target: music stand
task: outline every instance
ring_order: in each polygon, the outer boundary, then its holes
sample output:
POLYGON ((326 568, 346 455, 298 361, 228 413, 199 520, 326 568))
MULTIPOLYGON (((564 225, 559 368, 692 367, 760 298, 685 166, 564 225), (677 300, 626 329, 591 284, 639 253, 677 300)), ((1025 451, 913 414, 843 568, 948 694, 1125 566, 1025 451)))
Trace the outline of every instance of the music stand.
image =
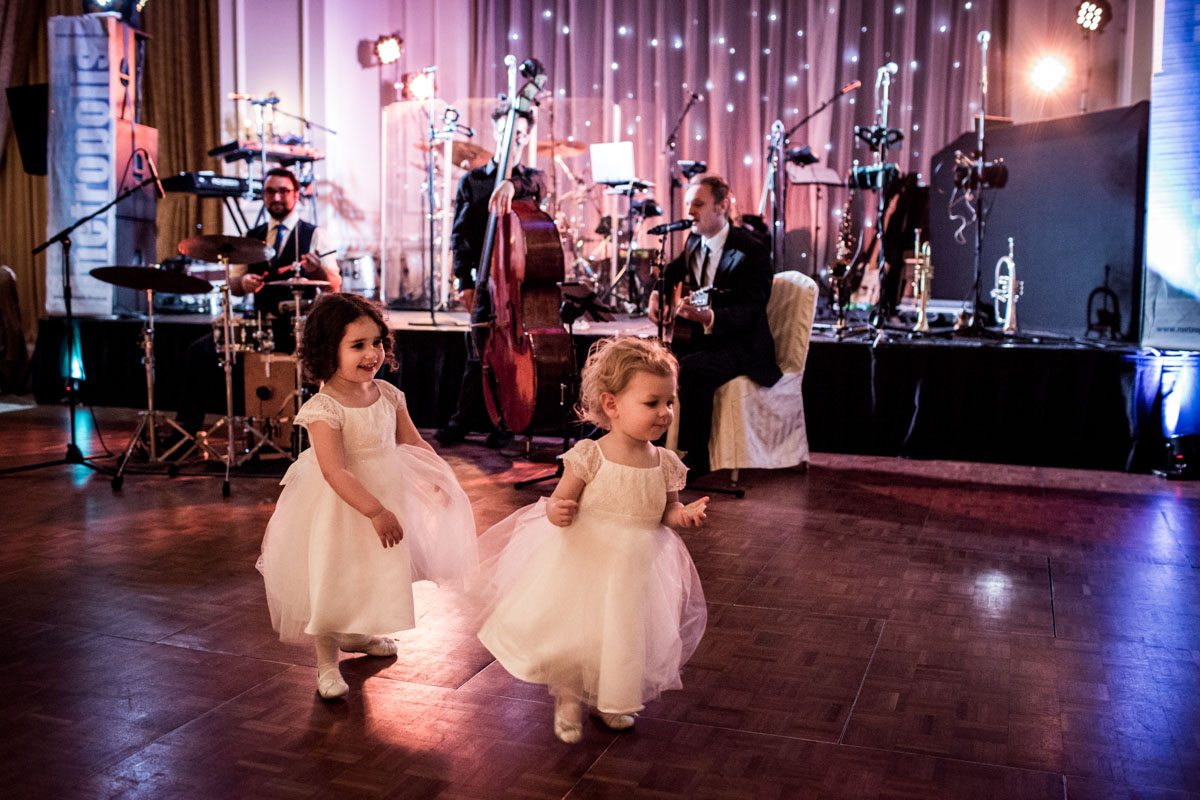
POLYGON ((816 269, 816 263, 821 257, 817 251, 819 240, 822 205, 822 187, 845 187, 845 182, 834 169, 814 163, 802 165, 787 162, 784 169, 789 183, 793 185, 804 185, 816 187, 816 207, 813 217, 813 225, 811 235, 811 245, 814 262, 814 272, 816 269))

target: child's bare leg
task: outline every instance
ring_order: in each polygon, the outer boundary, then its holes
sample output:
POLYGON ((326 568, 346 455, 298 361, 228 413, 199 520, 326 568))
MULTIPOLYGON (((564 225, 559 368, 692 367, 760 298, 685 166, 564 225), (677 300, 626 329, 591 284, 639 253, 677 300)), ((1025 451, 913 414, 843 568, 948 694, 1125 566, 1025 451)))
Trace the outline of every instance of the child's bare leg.
POLYGON ((317 635, 315 644, 318 674, 317 684, 320 696, 325 699, 335 699, 343 696, 348 693, 349 687, 342 678, 338 666, 338 634, 317 635))

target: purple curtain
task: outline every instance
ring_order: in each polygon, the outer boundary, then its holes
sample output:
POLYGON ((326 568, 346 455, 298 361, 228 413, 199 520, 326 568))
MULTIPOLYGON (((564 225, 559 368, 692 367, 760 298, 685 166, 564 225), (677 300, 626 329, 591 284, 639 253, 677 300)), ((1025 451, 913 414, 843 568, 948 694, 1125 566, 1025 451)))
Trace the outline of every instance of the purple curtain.
MULTIPOLYGON (((856 79, 862 87, 841 97, 790 135, 791 147, 810 146, 822 165, 844 177, 855 158, 868 165, 874 156, 868 146, 855 144, 854 127, 876 124, 876 80, 879 67, 894 61, 899 67, 892 89, 888 125, 901 131, 905 139, 888 156, 903 172, 928 172, 931 154, 971 127, 980 99, 981 49, 976 35, 990 30, 988 116, 1007 113, 1003 62, 1007 0, 895 0, 846 3, 835 0, 681 0, 672 3, 625 0, 477 0, 473 41, 472 96, 494 95, 505 90, 504 56, 536 57, 547 66, 551 101, 539 109, 539 138, 548 137, 548 106, 558 103, 553 134, 588 143, 611 140, 618 105, 621 138, 635 141, 638 176, 656 183, 654 194, 666 215, 670 209, 667 139, 692 91, 703 96, 683 121, 675 158, 704 161, 731 183, 740 213, 757 213, 766 173, 766 139, 777 118, 789 129, 856 79)), ((817 267, 828 262, 827 233, 836 231, 846 189, 790 185, 786 212, 789 267, 814 272, 812 239, 818 227, 817 267)), ((872 223, 874 202, 867 199, 859 223, 872 223)), ((682 217, 682 196, 677 194, 675 214, 682 217)), ((584 155, 569 163, 572 169, 587 162, 584 155)))

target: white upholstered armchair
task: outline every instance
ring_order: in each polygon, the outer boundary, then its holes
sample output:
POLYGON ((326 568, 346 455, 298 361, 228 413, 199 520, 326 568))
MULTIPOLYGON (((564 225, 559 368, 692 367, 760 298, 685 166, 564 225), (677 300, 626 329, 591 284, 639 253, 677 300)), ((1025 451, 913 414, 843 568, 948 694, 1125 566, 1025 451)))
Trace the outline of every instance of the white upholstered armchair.
POLYGON ((785 271, 774 276, 767 312, 769 325, 775 342, 776 358, 784 376, 772 387, 762 387, 746 376, 740 376, 719 387, 715 395, 709 449, 710 469, 732 469, 731 479, 736 482, 739 468, 784 468, 808 463, 809 455, 801 387, 818 292, 814 279, 796 271, 785 271))

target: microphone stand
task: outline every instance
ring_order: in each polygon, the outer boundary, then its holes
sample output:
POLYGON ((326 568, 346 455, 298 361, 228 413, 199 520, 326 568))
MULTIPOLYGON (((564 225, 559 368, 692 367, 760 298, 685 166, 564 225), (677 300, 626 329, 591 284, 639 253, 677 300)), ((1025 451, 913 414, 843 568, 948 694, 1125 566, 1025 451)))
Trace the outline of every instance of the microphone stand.
MULTIPOLYGON (((669 191, 669 210, 670 220, 678 219, 676 203, 676 190, 682 188, 682 183, 676 174, 678 162, 677 152, 678 142, 678 137, 683 121, 694 105, 699 101, 700 96, 693 91, 681 112, 673 129, 668 137, 664 154, 667 158, 667 164, 670 176, 669 191)), ((671 257, 674 258, 673 241, 671 257)))
POLYGON ((987 50, 991 32, 983 31, 976 37, 981 46, 982 54, 981 78, 980 82, 981 102, 978 120, 977 141, 978 155, 974 166, 976 182, 975 235, 973 260, 974 272, 973 305, 968 332, 982 336, 985 332, 983 320, 981 296, 982 254, 985 227, 983 201, 985 183, 984 174, 986 155, 985 124, 987 105, 987 50))
POLYGON ((75 320, 73 315, 70 261, 71 233, 85 223, 99 216, 126 198, 155 182, 156 178, 152 175, 121 192, 112 200, 92 213, 79 219, 36 247, 31 254, 36 256, 58 241, 62 246, 61 266, 65 317, 67 330, 66 339, 68 370, 66 391, 69 408, 69 441, 62 459, 0 470, 0 475, 8 474, 67 464, 78 464, 108 474, 107 470, 92 463, 83 456, 77 441, 76 411, 77 405, 75 380, 72 367, 76 348, 75 320))

